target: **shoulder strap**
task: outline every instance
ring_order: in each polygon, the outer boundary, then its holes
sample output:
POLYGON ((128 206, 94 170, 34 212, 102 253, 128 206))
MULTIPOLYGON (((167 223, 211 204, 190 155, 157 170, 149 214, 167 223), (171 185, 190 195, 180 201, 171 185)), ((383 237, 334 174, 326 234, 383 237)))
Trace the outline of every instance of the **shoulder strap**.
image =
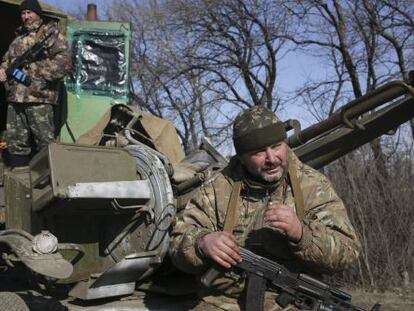
POLYGON ((289 162, 288 168, 288 172, 294 198, 296 210, 296 213, 300 221, 302 221, 304 216, 304 203, 303 194, 301 189, 299 180, 297 174, 297 169, 296 162, 295 160, 291 158, 289 162))
POLYGON ((45 24, 42 24, 39 28, 37 32, 36 33, 35 38, 35 42, 37 42, 44 36, 46 27, 45 28, 45 24))
POLYGON ((227 210, 225 218, 223 231, 225 232, 232 233, 238 217, 238 211, 237 206, 238 206, 242 182, 240 181, 235 181, 232 187, 232 190, 227 210))
MULTIPOLYGON (((223 231, 228 233, 232 233, 238 216, 238 211, 237 207, 238 205, 242 181, 235 181, 233 184, 229 202, 228 205, 224 222, 224 226, 223 231)), ((203 274, 201 278, 201 282, 204 286, 209 287, 214 280, 222 273, 223 269, 220 268, 216 265, 214 265, 208 269, 206 273, 203 274)))

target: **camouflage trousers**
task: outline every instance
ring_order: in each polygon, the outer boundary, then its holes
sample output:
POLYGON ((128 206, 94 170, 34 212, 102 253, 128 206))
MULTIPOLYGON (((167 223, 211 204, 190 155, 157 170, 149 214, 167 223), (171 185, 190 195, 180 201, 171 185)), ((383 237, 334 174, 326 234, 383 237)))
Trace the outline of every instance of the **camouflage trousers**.
MULTIPOLYGON (((203 298, 196 307, 190 310, 193 311, 242 311, 243 309, 238 301, 238 300, 227 297, 221 296, 208 296, 203 298)), ((290 305, 284 308, 281 307, 275 302, 277 294, 270 292, 265 292, 263 311, 299 311, 298 309, 290 305)))
POLYGON ((36 104, 14 103, 9 103, 7 115, 6 140, 9 154, 26 156, 31 154, 32 151, 38 152, 44 147, 55 140, 54 131, 54 112, 52 104, 36 104))

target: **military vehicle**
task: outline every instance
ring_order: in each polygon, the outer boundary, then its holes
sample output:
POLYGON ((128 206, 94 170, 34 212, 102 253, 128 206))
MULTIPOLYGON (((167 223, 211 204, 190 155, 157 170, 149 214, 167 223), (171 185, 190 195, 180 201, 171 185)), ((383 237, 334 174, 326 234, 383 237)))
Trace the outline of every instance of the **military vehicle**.
MULTIPOLYGON (((43 4, 47 18, 58 20, 62 30, 66 32, 72 56, 73 72, 66 80, 59 99, 56 121, 60 130, 58 141, 34 156, 27 168, 4 169, 4 188, 5 202, 2 212, 0 239, 0 310, 187 310, 194 302, 192 277, 173 269, 167 256, 171 227, 177 206, 182 206, 201 183, 206 181, 226 165, 226 159, 215 150, 207 140, 203 140, 199 149, 185 156, 173 124, 129 106, 129 50, 131 30, 129 23, 73 20, 61 12, 43 4)), ((325 120, 301 131, 299 122, 292 120, 286 121, 286 126, 292 133, 287 142, 302 160, 316 168, 320 168, 369 141, 396 128, 414 116, 414 88, 402 82, 394 81, 346 105, 325 120)), ((0 39, 0 54, 3 54, 13 36, 13 30, 18 23, 18 0, 0 0, 0 24, 5 31, 0 39)), ((90 6, 89 16, 94 16, 94 6, 90 6)))

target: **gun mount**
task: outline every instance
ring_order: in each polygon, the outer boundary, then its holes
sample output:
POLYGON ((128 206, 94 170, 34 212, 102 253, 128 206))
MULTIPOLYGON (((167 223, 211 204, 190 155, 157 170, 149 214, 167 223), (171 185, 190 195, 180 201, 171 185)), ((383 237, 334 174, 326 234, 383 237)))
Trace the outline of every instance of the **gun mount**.
MULTIPOLYGON (((199 149, 184 157, 174 126, 169 122, 149 115, 128 105, 128 78, 130 29, 127 23, 87 22, 72 21, 67 24, 68 41, 73 50, 74 74, 67 79, 65 91, 61 96, 62 116, 60 142, 54 143, 33 158, 28 167, 6 171, 4 177, 6 203, 5 210, 4 230, 0 231, 0 278, 8 282, 0 282, 0 291, 16 291, 29 303, 39 299, 49 306, 49 297, 58 303, 58 307, 73 310, 84 310, 95 302, 99 304, 102 298, 117 297, 133 294, 137 286, 154 275, 167 260, 170 229, 177 207, 185 203, 197 187, 226 165, 226 161, 205 139, 199 149), (103 73, 99 63, 91 63, 91 59, 101 59, 107 64, 119 64, 103 73)), ((298 122, 287 122, 295 131, 287 141, 301 160, 316 168, 320 168, 375 138, 397 127, 414 116, 414 92, 412 87, 396 80, 346 105, 327 119, 301 131, 298 122)), ((161 309, 158 298, 150 303, 154 309, 181 310, 188 302, 168 300, 166 306, 161 309)), ((138 306, 135 300, 130 304, 113 300, 112 309, 148 310, 147 305, 138 306)), ((2 7, 17 9, 19 1, 7 1, 2 7)))

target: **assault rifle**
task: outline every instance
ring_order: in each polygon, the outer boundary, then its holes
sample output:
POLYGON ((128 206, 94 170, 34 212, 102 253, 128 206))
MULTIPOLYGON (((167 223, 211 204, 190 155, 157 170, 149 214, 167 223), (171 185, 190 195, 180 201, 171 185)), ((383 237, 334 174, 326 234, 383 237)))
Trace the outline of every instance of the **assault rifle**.
POLYGON ((15 59, 6 70, 7 78, 16 80, 17 82, 21 83, 26 86, 28 86, 32 83, 30 77, 21 70, 22 68, 36 60, 41 54, 45 48, 45 42, 52 36, 53 32, 49 30, 49 32, 45 34, 41 40, 37 42, 22 54, 15 59))
MULTIPOLYGON (((306 274, 292 272, 282 265, 256 254, 244 248, 240 248, 240 253, 243 260, 234 267, 241 270, 247 274, 249 283, 249 278, 258 278, 262 280, 266 288, 273 288, 277 290, 279 294, 276 301, 283 309, 290 304, 301 310, 326 311, 368 311, 360 307, 353 305, 351 301, 351 295, 338 289, 332 287, 326 283, 318 280, 306 274)), ((202 278, 202 284, 209 286, 217 274, 207 272, 202 278)), ((254 308, 249 308, 249 302, 257 297, 252 296, 246 299, 246 310, 258 310, 254 308)), ((371 311, 380 311, 380 305, 376 304, 372 307, 371 311)), ((260 296, 257 292, 256 290, 255 296, 260 296)))

